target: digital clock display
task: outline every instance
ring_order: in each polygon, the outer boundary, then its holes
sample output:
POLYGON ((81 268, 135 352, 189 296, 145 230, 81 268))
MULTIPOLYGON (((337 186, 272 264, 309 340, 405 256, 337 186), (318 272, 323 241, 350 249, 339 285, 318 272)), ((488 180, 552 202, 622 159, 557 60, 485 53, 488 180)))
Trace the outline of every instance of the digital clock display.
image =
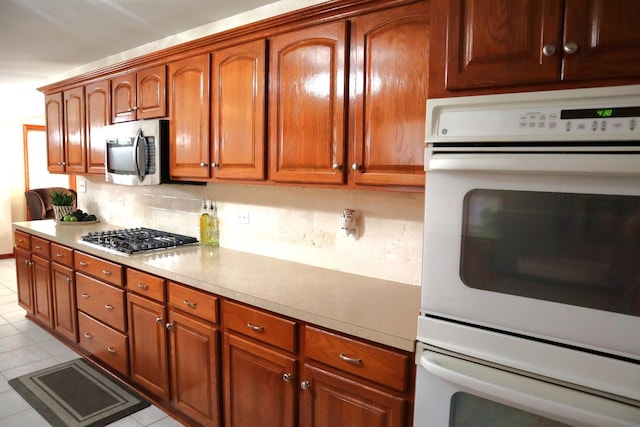
POLYGON ((636 117, 640 117, 640 107, 628 107, 606 108, 569 109, 561 111, 560 119, 568 119, 613 118, 636 117))

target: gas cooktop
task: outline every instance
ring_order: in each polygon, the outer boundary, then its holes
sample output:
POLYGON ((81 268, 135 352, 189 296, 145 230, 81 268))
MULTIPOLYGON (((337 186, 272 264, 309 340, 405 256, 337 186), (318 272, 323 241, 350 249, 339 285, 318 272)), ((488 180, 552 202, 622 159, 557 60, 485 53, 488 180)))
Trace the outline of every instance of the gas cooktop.
POLYGON ((102 249, 119 254, 128 255, 141 252, 173 248, 184 245, 198 244, 198 240, 193 237, 141 227, 135 228, 91 232, 80 237, 80 242, 102 249))

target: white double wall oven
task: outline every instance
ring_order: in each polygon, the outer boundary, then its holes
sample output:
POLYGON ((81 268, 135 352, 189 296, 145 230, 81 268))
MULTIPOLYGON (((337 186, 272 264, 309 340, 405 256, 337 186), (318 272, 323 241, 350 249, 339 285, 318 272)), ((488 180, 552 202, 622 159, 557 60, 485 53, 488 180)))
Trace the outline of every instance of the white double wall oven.
POLYGON ((417 377, 414 425, 423 427, 468 426, 640 426, 640 86, 615 87, 438 99, 428 101, 426 167, 427 172, 421 315, 418 320, 417 377))

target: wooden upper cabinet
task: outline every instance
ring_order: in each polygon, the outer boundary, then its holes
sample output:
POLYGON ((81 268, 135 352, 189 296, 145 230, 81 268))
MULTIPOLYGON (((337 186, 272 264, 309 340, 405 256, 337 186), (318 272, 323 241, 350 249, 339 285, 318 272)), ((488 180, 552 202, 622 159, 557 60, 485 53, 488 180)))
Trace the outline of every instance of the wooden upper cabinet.
POLYGON ((582 79, 622 77, 640 77, 640 6, 636 0, 565 0, 565 14, 563 47, 572 42, 577 45, 577 51, 572 55, 564 54, 563 73, 563 79, 582 79))
POLYGON ((111 118, 111 103, 110 80, 104 80, 94 83, 85 86, 86 108, 87 134, 86 141, 87 149, 87 173, 92 174, 105 174, 105 140, 101 132, 102 127, 110 124, 111 118))
POLYGON ((45 96, 45 111, 46 129, 47 151, 47 165, 48 171, 53 173, 65 171, 63 163, 65 159, 64 146, 63 102, 63 92, 59 92, 45 96))
POLYGON ((168 68, 169 103, 169 115, 171 120, 170 133, 170 174, 173 179, 209 179, 210 165, 209 126, 210 98, 209 82, 210 78, 210 62, 209 53, 200 55, 169 63, 168 68))
POLYGON ((260 40, 213 52, 212 61, 212 124, 212 147, 213 157, 211 165, 214 179, 227 180, 265 180, 265 86, 266 40, 260 40))
POLYGON ((67 173, 86 173, 86 153, 85 130, 85 105, 84 86, 63 91, 64 111, 64 131, 65 163, 64 168, 67 173))
POLYGON ((546 44, 557 45, 561 39, 562 2, 557 0, 454 0, 448 2, 449 6, 446 60, 446 89, 510 85, 525 82, 544 82, 558 79, 560 67, 560 54, 545 56, 542 51, 546 44))
POLYGON ((428 69, 430 30, 429 2, 420 2, 411 5, 394 8, 354 18, 351 22, 352 40, 352 93, 354 97, 352 102, 350 132, 350 174, 355 184, 374 185, 424 186, 424 134, 429 73, 428 69))
POLYGON ((268 111, 269 119, 270 180, 280 182, 339 184, 344 183, 345 171, 345 97, 347 69, 346 56, 346 43, 347 23, 342 21, 307 28, 275 36, 270 43, 268 111))
MULTIPOLYGON (((635 0, 435 0, 436 8, 446 21, 432 45, 432 61, 439 57, 442 64, 432 64, 432 80, 435 75, 444 75, 444 89, 449 90, 543 83, 553 83, 620 78, 637 78, 640 73, 640 11, 635 0)), ((436 87, 432 94, 440 95, 436 87)), ((572 87, 567 83, 563 87, 572 87)))
POLYGON ((138 71, 136 77, 137 94, 136 114, 138 119, 160 118, 167 116, 166 91, 166 65, 160 65, 138 71))
POLYGON ((165 117, 167 112, 166 103, 166 65, 159 65, 128 74, 111 78, 112 110, 112 123, 143 119, 165 117))
POLYGON ((116 123, 130 121, 135 119, 136 95, 136 85, 135 74, 129 74, 117 77, 111 79, 112 106, 111 119, 113 123, 116 123))

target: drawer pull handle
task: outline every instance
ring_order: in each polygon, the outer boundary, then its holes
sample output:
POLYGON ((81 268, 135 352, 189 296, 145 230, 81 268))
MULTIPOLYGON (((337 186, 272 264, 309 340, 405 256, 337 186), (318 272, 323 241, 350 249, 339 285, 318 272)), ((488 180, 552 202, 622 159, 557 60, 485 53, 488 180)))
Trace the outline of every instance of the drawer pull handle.
POLYGON ((42 246, 40 245, 35 245, 35 248, 38 249, 42 249, 42 246))
POLYGON ((137 285, 140 289, 144 290, 148 290, 149 286, 142 283, 138 283, 137 285))
POLYGON ((283 381, 287 382, 291 381, 293 377, 292 374, 288 373, 284 373, 282 377, 283 379, 283 381))
POLYGON ((248 324, 247 322, 247 327, 251 329, 256 332, 264 332, 264 327, 258 326, 255 325, 250 322, 248 324))
POLYGON ((357 365, 361 365, 362 363, 362 359, 358 358, 353 358, 348 356, 343 353, 340 353, 339 356, 340 359, 346 362, 357 365))
POLYGON ((64 254, 60 253, 56 253, 56 254, 55 256, 59 258, 65 257, 64 256, 64 254))
POLYGON ((116 354, 116 349, 113 347, 109 347, 108 346, 107 351, 112 354, 116 354))
POLYGON ((92 334, 87 332, 88 333, 84 333, 84 337, 87 339, 92 339, 95 337, 92 334))
POLYGON ((301 389, 304 390, 308 390, 311 386, 309 381, 302 381, 300 384, 301 389))
POLYGON ((90 264, 87 263, 89 262, 81 261, 79 262, 80 266, 85 267, 86 267, 90 264))
POLYGON ((197 305, 196 303, 191 302, 185 299, 183 303, 190 308, 195 309, 197 305))
POLYGON ((90 298, 90 295, 86 293, 82 293, 84 294, 81 294, 82 298, 86 299, 90 298))
POLYGON ((109 311, 112 311, 116 308, 113 305, 109 304, 105 304, 105 309, 109 311))
POLYGON ((104 274, 108 276, 112 275, 112 272, 108 270, 103 269, 102 272, 104 274))

